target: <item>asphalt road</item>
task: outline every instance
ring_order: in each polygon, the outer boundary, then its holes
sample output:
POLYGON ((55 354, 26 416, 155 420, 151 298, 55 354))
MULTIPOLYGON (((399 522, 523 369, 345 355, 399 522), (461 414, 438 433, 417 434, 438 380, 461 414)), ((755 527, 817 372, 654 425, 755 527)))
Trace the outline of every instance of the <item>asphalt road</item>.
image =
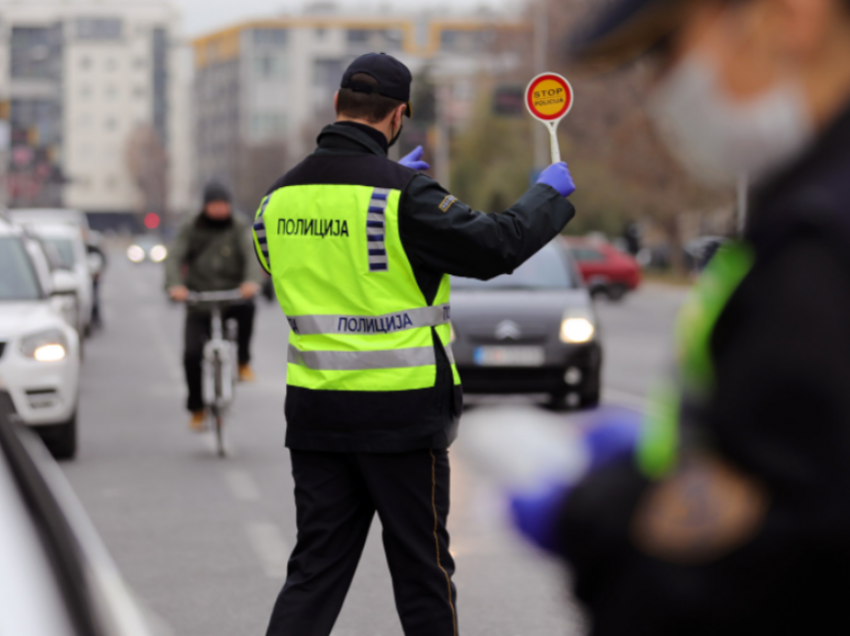
MULTIPOLYGON (((223 460, 214 456, 210 439, 188 433, 180 359, 183 308, 169 304, 161 293, 162 271, 158 266, 134 266, 115 252, 103 289, 106 329, 87 342, 80 416, 80 451, 77 460, 62 465, 124 575, 144 603, 168 626, 170 634, 190 636, 263 635, 271 608, 285 575, 285 565, 296 536, 289 458, 283 446, 286 323, 278 307, 260 302, 254 342, 256 384, 240 385, 230 421, 231 456, 223 460)), ((523 543, 506 527, 497 486, 470 467, 462 441, 453 452, 452 510, 449 524, 457 567, 458 608, 461 633, 467 636, 578 636, 584 633, 580 611, 569 599, 566 573, 523 543)), ((684 294, 678 290, 650 286, 618 305, 600 304, 606 346, 605 401, 639 409, 652 377, 665 369, 672 318, 684 294)), ((386 636, 402 634, 393 603, 391 584, 380 541, 380 525, 377 518, 334 636, 386 636)))

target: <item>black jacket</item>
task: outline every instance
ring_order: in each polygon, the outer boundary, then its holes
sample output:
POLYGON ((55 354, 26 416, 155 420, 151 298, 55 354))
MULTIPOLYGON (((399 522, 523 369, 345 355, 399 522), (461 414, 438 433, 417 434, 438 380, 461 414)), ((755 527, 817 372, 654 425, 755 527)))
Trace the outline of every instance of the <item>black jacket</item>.
POLYGON ((686 565, 648 556, 633 540, 634 522, 647 501, 648 485, 628 460, 591 475, 572 493, 563 510, 560 530, 561 546, 573 567, 576 593, 590 607, 596 636, 642 635, 849 634, 850 616, 846 604, 850 591, 850 110, 829 129, 803 158, 755 192, 746 238, 755 251, 755 264, 720 316, 710 343, 716 374, 716 388, 706 408, 700 411, 695 427, 715 454, 765 490, 768 508, 753 537, 700 565, 686 565))
MULTIPOLYGON (((318 138, 318 150, 273 185, 269 192, 290 185, 321 184, 366 185, 400 190, 399 233, 417 282, 429 304, 434 301, 443 274, 488 279, 514 270, 560 233, 575 213, 573 206, 548 185, 535 185, 508 211, 490 215, 477 212, 453 197, 431 178, 387 159, 387 143, 383 134, 370 127, 353 123, 339 123, 326 127, 318 138)), ((438 361, 436 385, 430 389, 394 392, 315 391, 289 386, 286 399, 287 445, 292 449, 319 451, 395 452, 426 448, 448 448, 456 434, 456 424, 462 408, 462 392, 453 385, 450 365, 437 336, 433 336, 438 361)))

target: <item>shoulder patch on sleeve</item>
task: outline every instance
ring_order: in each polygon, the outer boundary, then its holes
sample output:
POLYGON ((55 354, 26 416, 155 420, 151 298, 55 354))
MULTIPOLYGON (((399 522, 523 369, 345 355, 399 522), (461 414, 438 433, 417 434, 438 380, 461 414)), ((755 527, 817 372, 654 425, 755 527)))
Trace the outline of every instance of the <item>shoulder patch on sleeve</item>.
POLYGON ((447 195, 439 205, 440 210, 445 213, 450 209, 452 205, 458 201, 456 197, 452 195, 447 195))
POLYGON ((673 475, 652 487, 638 506, 632 521, 632 539, 637 548, 645 554, 665 562, 687 565, 698 565, 715 561, 747 543, 761 530, 769 505, 769 497, 762 485, 740 472, 734 467, 716 457, 699 455, 687 458, 673 475))

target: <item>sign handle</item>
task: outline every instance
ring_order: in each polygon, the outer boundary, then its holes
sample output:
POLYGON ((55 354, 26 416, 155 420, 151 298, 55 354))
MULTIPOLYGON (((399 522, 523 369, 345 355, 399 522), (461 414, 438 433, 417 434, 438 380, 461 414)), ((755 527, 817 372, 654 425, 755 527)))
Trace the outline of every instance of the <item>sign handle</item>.
POLYGON ((551 156, 552 164, 559 163, 561 162, 561 157, 559 144, 559 140, 557 134, 557 127, 559 122, 547 122, 547 127, 549 128, 550 138, 551 156))

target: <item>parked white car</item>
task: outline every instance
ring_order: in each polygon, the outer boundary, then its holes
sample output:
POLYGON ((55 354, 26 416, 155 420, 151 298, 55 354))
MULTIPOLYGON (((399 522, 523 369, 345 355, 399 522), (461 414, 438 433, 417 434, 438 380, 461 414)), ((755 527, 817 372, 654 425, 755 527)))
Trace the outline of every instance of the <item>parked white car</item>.
POLYGON ((54 273, 54 284, 61 280, 62 293, 72 292, 76 297, 78 315, 75 326, 81 335, 87 334, 91 325, 93 298, 93 290, 92 275, 87 250, 79 229, 73 225, 46 221, 33 222, 23 224, 26 229, 37 236, 44 243, 46 248, 53 251, 56 263, 64 274, 54 273))
POLYGON ((0 402, 7 402, 24 423, 36 429, 58 458, 72 458, 76 451, 80 366, 80 343, 78 331, 68 323, 66 295, 53 295, 53 284, 47 260, 39 241, 28 235, 24 229, 0 219, 0 349, 0 402))
POLYGON ((152 636, 171 632, 164 624, 138 604, 133 593, 124 581, 61 470, 26 428, 14 424, 6 413, 0 411, 0 564, 0 634, 20 636, 152 636))

